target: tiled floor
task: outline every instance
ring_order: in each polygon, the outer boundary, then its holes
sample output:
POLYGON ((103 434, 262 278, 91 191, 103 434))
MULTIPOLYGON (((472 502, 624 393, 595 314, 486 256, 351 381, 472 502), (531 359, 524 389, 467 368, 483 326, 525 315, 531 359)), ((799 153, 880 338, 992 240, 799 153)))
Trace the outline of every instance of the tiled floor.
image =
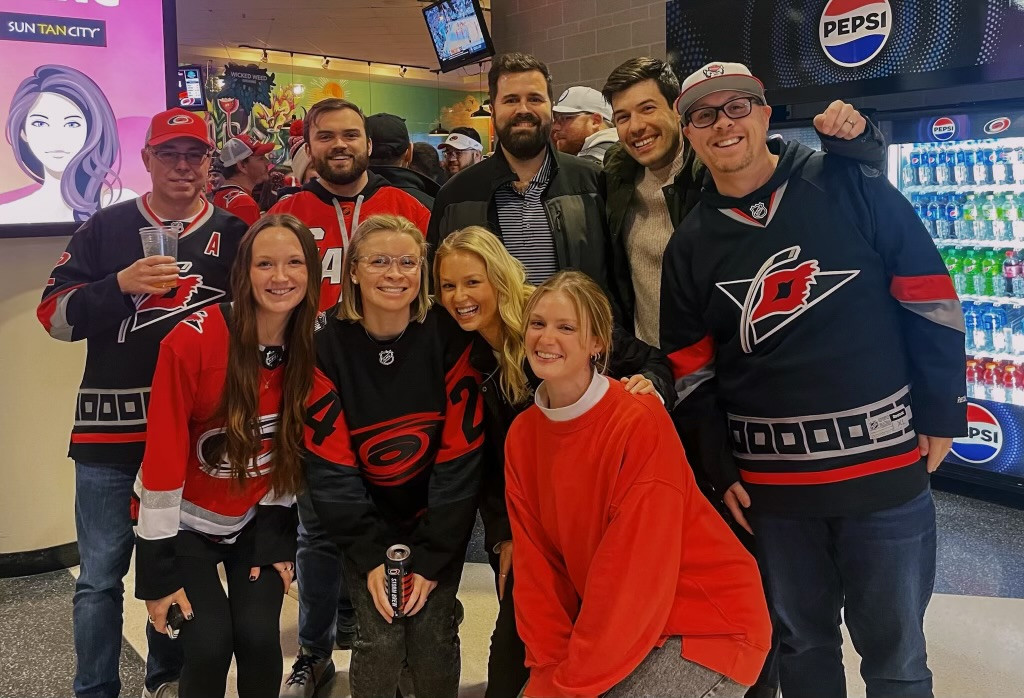
MULTIPOLYGON (((1024 572, 1024 512, 937 492, 940 527, 939 571, 935 595, 926 619, 930 664, 935 675, 935 696, 954 698, 1017 698, 1024 695, 1024 572)), ((63 572, 28 580, 0 580, 0 695, 4 698, 51 698, 68 695, 73 662, 70 644, 71 579, 63 572), (37 663, 44 658, 43 670, 37 663)), ((466 566, 460 597, 466 608, 466 619, 461 628, 463 654, 462 697, 482 698, 490 631, 496 610, 491 569, 483 564, 471 563, 466 566)), ((129 646, 145 656, 145 606, 132 598, 131 574, 126 581, 125 635, 129 646)), ((285 601, 282 620, 282 646, 287 669, 296 650, 297 602, 292 594, 285 601)), ((130 650, 123 657, 122 673, 126 675, 125 696, 137 696, 142 663, 130 650)), ((847 637, 845 652, 850 697, 865 695, 857 673, 858 659, 847 637)), ((346 675, 349 653, 338 651, 334 657, 339 673, 328 694, 332 698, 349 696, 346 675)))

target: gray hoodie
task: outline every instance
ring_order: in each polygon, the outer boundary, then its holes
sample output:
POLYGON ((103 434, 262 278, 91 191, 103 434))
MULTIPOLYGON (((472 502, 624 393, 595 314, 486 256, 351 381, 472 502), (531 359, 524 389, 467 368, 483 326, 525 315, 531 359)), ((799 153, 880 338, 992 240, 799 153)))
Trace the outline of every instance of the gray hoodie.
POLYGON ((599 165, 603 165, 605 156, 610 147, 619 141, 616 128, 607 128, 594 133, 586 139, 580 152, 578 153, 578 157, 587 158, 595 162, 599 165))

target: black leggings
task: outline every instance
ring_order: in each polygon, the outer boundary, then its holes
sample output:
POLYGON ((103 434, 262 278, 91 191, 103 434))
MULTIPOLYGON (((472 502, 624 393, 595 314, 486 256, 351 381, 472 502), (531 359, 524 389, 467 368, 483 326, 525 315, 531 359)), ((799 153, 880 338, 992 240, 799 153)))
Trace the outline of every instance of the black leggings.
MULTIPOLYGON (((204 548, 221 555, 178 556, 177 561, 186 594, 193 608, 194 618, 182 627, 179 642, 183 644, 184 662, 178 691, 182 698, 206 698, 225 695, 227 674, 233 654, 237 663, 237 687, 240 698, 277 698, 283 671, 283 658, 280 643, 280 616, 283 600, 283 582, 278 572, 271 566, 262 567, 257 581, 250 582, 249 555, 239 555, 234 546, 206 543, 204 548), (228 588, 227 596, 217 572, 217 563, 222 561, 225 565, 228 588)), ((192 533, 180 532, 179 536, 199 537, 192 533)))

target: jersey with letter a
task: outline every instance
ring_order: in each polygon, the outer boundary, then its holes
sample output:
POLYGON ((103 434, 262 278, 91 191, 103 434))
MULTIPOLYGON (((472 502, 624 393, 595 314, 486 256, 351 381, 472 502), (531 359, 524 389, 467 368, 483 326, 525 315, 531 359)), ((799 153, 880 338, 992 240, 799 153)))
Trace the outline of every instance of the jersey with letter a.
POLYGON ((260 216, 259 205, 247 190, 237 184, 228 184, 215 190, 213 200, 214 205, 225 210, 241 219, 250 226, 258 220, 260 216))
POLYGON ((130 295, 120 292, 116 274, 144 256, 138 229, 164 223, 148 208, 148 195, 99 210, 77 230, 51 273, 36 314, 51 336, 64 341, 87 340, 87 358, 76 406, 69 456, 74 460, 95 463, 139 464, 143 456, 150 387, 161 341, 178 321, 204 306, 225 300, 229 292, 229 272, 246 225, 239 219, 205 202, 199 215, 184 226, 179 236, 177 262, 179 277, 177 286, 162 295, 130 295))
POLYGON ((368 171, 369 182, 357 197, 342 197, 332 194, 315 179, 307 183, 300 192, 283 199, 272 207, 268 213, 291 213, 312 230, 321 256, 322 278, 320 309, 325 310, 334 306, 341 297, 344 250, 360 222, 375 214, 399 215, 409 220, 426 235, 430 211, 409 194, 391 185, 378 175, 368 171))
POLYGON ((908 202, 877 170, 810 150, 799 144, 772 140, 768 147, 780 157, 774 175, 764 186, 742 199, 722 197, 708 180, 700 200, 670 240, 664 259, 661 305, 661 346, 672 362, 683 413, 701 421, 720 407, 727 413, 702 431, 706 439, 714 429, 724 429, 739 470, 711 476, 722 490, 741 479, 755 507, 766 512, 815 516, 852 515, 881 510, 907 502, 926 486, 928 476, 918 449, 918 434, 952 437, 966 432, 964 326, 959 302, 943 260, 908 202))
POLYGON ((321 315, 316 335, 317 369, 306 417, 306 475, 315 508, 326 530, 364 574, 384 563, 387 547, 401 542, 411 547, 416 572, 435 581, 441 573, 461 569, 466 544, 474 521, 479 489, 483 420, 479 388, 480 376, 469 363, 471 336, 460 329, 445 310, 435 306, 422 323, 413 321, 395 341, 383 345, 370 338, 361 324, 337 318, 335 310, 321 315))
POLYGON ((225 443, 223 419, 217 415, 225 384, 228 363, 230 303, 223 303, 200 310, 178 324, 162 342, 153 381, 149 414, 151 426, 137 486, 140 501, 138 524, 136 595, 146 600, 165 597, 183 586, 174 566, 178 530, 192 531, 220 543, 231 544, 250 522, 258 528, 253 566, 294 559, 295 535, 291 496, 277 497, 270 488, 274 435, 278 431, 284 370, 284 352, 277 348, 265 350, 258 378, 261 446, 255 461, 249 463, 248 476, 241 483, 235 478, 221 452, 225 443))

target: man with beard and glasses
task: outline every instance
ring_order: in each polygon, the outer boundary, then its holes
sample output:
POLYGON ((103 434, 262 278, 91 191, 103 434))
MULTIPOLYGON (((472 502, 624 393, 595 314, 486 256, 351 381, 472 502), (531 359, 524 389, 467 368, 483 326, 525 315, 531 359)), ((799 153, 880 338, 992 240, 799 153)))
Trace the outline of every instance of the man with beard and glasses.
POLYGON ((560 269, 573 268, 583 271, 607 288, 606 258, 607 238, 603 199, 598 192, 598 170, 592 162, 556 151, 549 141, 552 124, 552 97, 551 76, 546 65, 532 56, 521 53, 509 53, 494 57, 488 76, 489 94, 492 106, 492 116, 499 143, 493 155, 472 167, 468 173, 460 172, 442 187, 435 201, 428 238, 432 250, 451 232, 472 225, 483 225, 498 235, 511 254, 526 266, 529 283, 538 284, 560 269))
MULTIPOLYGON (((291 213, 308 226, 313 233, 321 255, 322 275, 320 308, 326 311, 338 302, 342 288, 344 251, 359 222, 375 214, 394 214, 410 220, 425 234, 430 216, 430 211, 409 194, 389 184, 383 177, 367 171, 373 144, 367 135, 365 116, 358 106, 346 100, 333 98, 320 101, 311 108, 304 119, 305 151, 318 177, 306 183, 302 190, 273 206, 269 213, 291 213)), ((309 697, 331 680, 335 671, 331 655, 334 648, 350 649, 355 633, 355 618, 344 581, 341 556, 335 544, 328 539, 312 507, 308 492, 298 494, 299 530, 296 572, 299 589, 299 653, 280 696, 309 697)))

